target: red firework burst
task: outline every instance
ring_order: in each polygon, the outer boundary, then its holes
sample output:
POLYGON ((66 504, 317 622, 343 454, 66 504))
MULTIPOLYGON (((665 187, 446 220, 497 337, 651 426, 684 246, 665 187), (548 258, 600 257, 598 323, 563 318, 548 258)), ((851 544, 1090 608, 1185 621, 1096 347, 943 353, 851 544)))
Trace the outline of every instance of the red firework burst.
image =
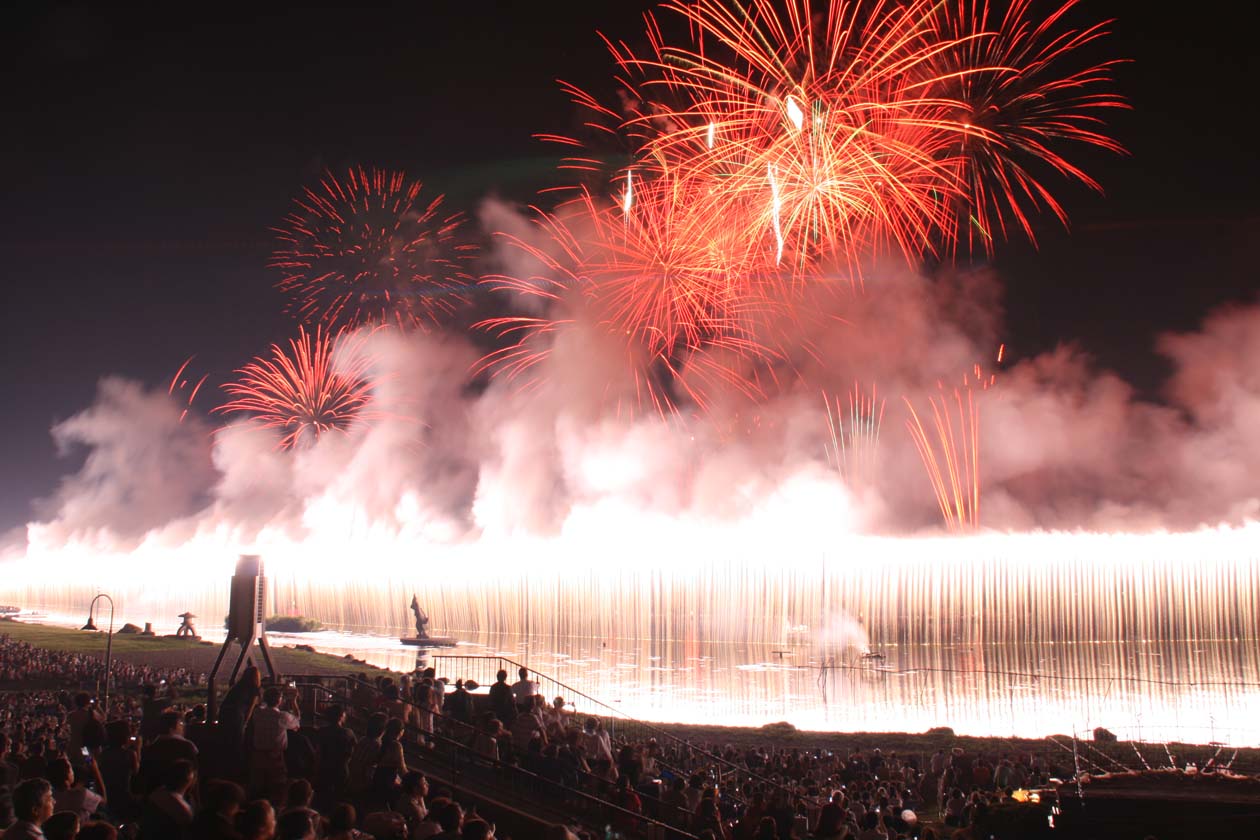
POLYGON ((277 344, 272 345, 270 358, 259 357, 239 370, 240 380, 223 385, 223 389, 235 398, 215 410, 226 414, 245 413, 260 427, 281 430, 280 449, 312 444, 320 435, 332 431, 345 431, 358 422, 366 419, 372 396, 372 383, 369 375, 372 359, 364 350, 362 332, 343 330, 331 335, 318 326, 313 334, 300 327, 298 338, 289 340, 287 349, 277 344))
POLYGON ((770 307, 770 298, 760 295, 756 269, 738 229, 708 210, 698 182, 681 182, 666 176, 640 182, 631 171, 626 175, 618 205, 601 205, 586 192, 554 213, 539 215, 547 246, 539 247, 514 238, 510 240, 543 265, 544 275, 525 278, 494 276, 486 280, 494 288, 544 300, 553 311, 543 317, 521 316, 493 319, 480 324, 511 338, 517 343, 486 358, 482 365, 516 377, 528 372, 549 355, 549 340, 578 314, 625 348, 640 399, 662 412, 674 408, 680 397, 703 408, 711 387, 719 383, 747 394, 756 388, 738 372, 748 362, 771 354, 754 339, 756 325, 770 307))
POLYGON ((290 312, 303 321, 331 326, 394 322, 403 328, 424 327, 437 323, 461 304, 472 281, 464 265, 472 257, 473 246, 456 241, 463 216, 442 211, 442 195, 423 203, 420 182, 408 179, 404 173, 358 167, 350 169, 343 180, 328 172, 317 187, 305 189, 282 227, 277 229, 279 244, 268 264, 283 273, 276 286, 290 296, 290 312))
POLYGON ((962 184, 964 205, 954 216, 957 228, 949 238, 980 243, 991 252, 995 239, 1007 239, 1015 229, 1035 242, 1032 217, 1045 208, 1067 225, 1067 214, 1036 172, 1043 169, 1101 192, 1100 184, 1058 150, 1064 147, 1092 146, 1120 154, 1124 147, 1103 132, 1103 115, 1129 106, 1112 91, 1114 60, 1095 64, 1078 60, 1083 48, 1106 35, 1108 21, 1081 29, 1062 28, 1062 22, 1078 1, 1069 0, 1048 15, 1034 16, 1030 0, 1013 0, 1000 12, 987 0, 957 0, 943 7, 938 26, 943 38, 957 40, 958 48, 941 53, 934 62, 940 96, 955 104, 950 117, 961 127, 949 149, 950 163, 962 184), (985 33, 984 37, 967 37, 968 33, 985 33))

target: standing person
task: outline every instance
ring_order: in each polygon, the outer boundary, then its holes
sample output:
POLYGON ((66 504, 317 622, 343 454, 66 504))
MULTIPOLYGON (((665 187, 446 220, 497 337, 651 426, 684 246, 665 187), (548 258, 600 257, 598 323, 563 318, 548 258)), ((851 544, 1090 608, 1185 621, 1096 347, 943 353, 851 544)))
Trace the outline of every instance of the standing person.
POLYGON ((142 716, 140 730, 140 736, 143 743, 147 745, 149 741, 161 734, 160 716, 170 708, 171 702, 170 698, 164 695, 159 695, 157 687, 151 684, 147 684, 142 687, 142 716))
POLYGON ((218 712, 220 739, 216 753, 220 753, 222 769, 236 776, 245 765, 246 749, 244 737, 248 725, 261 700, 261 676, 259 670, 251 664, 247 666, 240 679, 229 689, 218 712))
POLYGON ((103 738, 95 738, 95 730, 103 730, 104 718, 95 707, 91 697, 85 692, 79 692, 73 697, 74 710, 68 714, 66 719, 69 729, 68 754, 74 762, 82 764, 80 757, 84 748, 100 748, 103 738), (92 740, 97 740, 95 744, 86 743, 92 740))
POLYGON ((491 709, 498 720, 505 725, 509 725, 516 713, 512 687, 507 684, 507 670, 498 670, 496 677, 496 682, 489 688, 489 698, 491 709))
POLYGON ((195 763, 198 756, 197 747, 184 736, 185 723, 182 715, 175 711, 165 711, 159 718, 158 735, 146 744, 141 755, 141 771, 144 793, 150 792, 162 782, 167 770, 175 761, 184 760, 195 763))
POLYGON ((288 733, 299 729, 300 725, 296 692, 282 692, 278 686, 270 686, 263 693, 263 706, 254 713, 250 760, 249 765, 251 790, 277 800, 287 788, 288 777, 285 755, 288 744, 288 733))
POLYGON ((320 759, 318 767, 316 789, 321 806, 326 809, 335 804, 342 792, 348 789, 350 761, 358 739, 352 730, 345 726, 346 712, 340 704, 333 704, 326 709, 324 715, 326 723, 316 734, 320 759))
POLYGON ((382 737, 387 721, 386 715, 378 712, 369 717, 366 724, 365 737, 359 740, 352 751, 349 767, 349 790, 357 795, 365 792, 371 785, 378 757, 382 744, 382 737))
POLYGON ((40 827, 52 816, 54 806, 52 788, 45 779, 28 779, 17 786, 13 795, 13 807, 17 821, 5 831, 1 840, 42 840, 44 835, 40 827))
POLYGON ((513 698, 518 711, 522 713, 530 711, 533 706, 533 699, 538 691, 538 684, 528 678, 528 670, 522 666, 518 671, 519 680, 511 686, 513 698))
POLYGON ((373 805, 381 809, 390 809, 397 794, 400 780, 408 771, 401 739, 404 729, 403 722, 396 718, 390 718, 381 737, 381 745, 377 758, 370 798, 373 805))
POLYGON ((445 702, 446 715, 462 723, 472 725, 472 695, 465 689, 464 679, 456 679, 455 688, 451 695, 445 702))

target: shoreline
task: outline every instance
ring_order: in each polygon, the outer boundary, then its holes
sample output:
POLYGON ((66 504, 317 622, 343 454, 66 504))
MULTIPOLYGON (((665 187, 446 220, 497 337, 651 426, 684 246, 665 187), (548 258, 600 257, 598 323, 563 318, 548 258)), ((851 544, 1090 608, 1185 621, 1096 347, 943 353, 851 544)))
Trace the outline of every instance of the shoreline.
MULTIPOLYGON (((853 732, 801 730, 787 723, 772 723, 759 727, 723 726, 672 722, 638 721, 642 725, 681 740, 740 749, 765 746, 819 750, 879 750, 907 755, 929 755, 939 749, 961 748, 968 752, 1005 753, 1009 752, 1060 753, 1071 760, 1072 735, 1065 734, 1036 738, 956 735, 948 729, 918 733, 869 731, 853 732)), ((1226 760, 1237 750, 1233 766, 1238 773, 1260 774, 1260 748, 1233 747, 1205 744, 1124 741, 1109 743, 1079 740, 1083 768, 1105 763, 1113 770, 1139 763, 1139 756, 1154 767, 1166 763, 1169 751, 1200 766, 1219 752, 1218 759, 1226 760)), ((112 655, 122 661, 164 667, 182 667, 201 673, 209 672, 221 644, 159 636, 120 635, 115 631, 112 655)), ((0 634, 44 649, 68 651, 104 657, 104 634, 1 618, 0 634)), ((396 675, 400 673, 369 665, 348 654, 341 658, 331 654, 301 650, 291 646, 270 647, 277 669, 286 673, 336 676, 362 673, 396 675)))

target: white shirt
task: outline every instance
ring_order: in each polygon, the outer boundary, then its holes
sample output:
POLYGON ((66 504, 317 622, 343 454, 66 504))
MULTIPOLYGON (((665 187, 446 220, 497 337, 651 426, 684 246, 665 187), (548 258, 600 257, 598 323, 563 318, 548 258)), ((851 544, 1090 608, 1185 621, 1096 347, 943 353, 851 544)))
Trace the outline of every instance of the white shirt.
POLYGON ((297 731, 300 727, 300 720, 290 712, 265 706, 258 709, 253 716, 254 735, 253 744, 257 750, 284 752, 287 748, 287 731, 297 731))

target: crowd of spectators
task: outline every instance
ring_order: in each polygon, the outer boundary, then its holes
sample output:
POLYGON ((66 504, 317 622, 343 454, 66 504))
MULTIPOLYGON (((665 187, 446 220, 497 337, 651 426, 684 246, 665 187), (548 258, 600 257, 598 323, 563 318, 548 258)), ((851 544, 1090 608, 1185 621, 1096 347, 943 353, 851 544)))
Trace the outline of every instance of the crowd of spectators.
MULTIPOLYGON (((713 840, 789 840, 813 837, 863 840, 950 837, 981 820, 988 810, 1011 802, 1015 789, 1043 784, 1051 769, 1029 754, 971 755, 958 750, 916 757, 857 750, 842 751, 698 746, 672 738, 609 730, 599 717, 575 715, 561 697, 548 702, 523 668, 514 683, 502 671, 486 693, 472 682, 438 680, 432 670, 396 677, 361 675, 351 696, 303 717, 296 686, 263 684, 258 670, 250 666, 222 699, 212 726, 203 705, 181 699, 180 689, 198 682, 191 674, 117 665, 108 716, 89 692, 76 689, 100 677, 99 659, 42 651, 0 637, 0 672, 18 683, 30 674, 51 675, 64 668, 64 690, 11 690, 0 708, 0 823, 7 838, 139 838, 143 840, 267 840, 455 837, 482 840, 496 835, 494 824, 450 789, 433 785, 415 765, 450 749, 464 750, 471 764, 465 779, 492 783, 510 773, 537 781, 537 795, 576 809, 603 808, 604 834, 647 835, 670 827, 713 840)), ((558 824, 549 831, 560 840, 578 840, 582 830, 558 824)))

